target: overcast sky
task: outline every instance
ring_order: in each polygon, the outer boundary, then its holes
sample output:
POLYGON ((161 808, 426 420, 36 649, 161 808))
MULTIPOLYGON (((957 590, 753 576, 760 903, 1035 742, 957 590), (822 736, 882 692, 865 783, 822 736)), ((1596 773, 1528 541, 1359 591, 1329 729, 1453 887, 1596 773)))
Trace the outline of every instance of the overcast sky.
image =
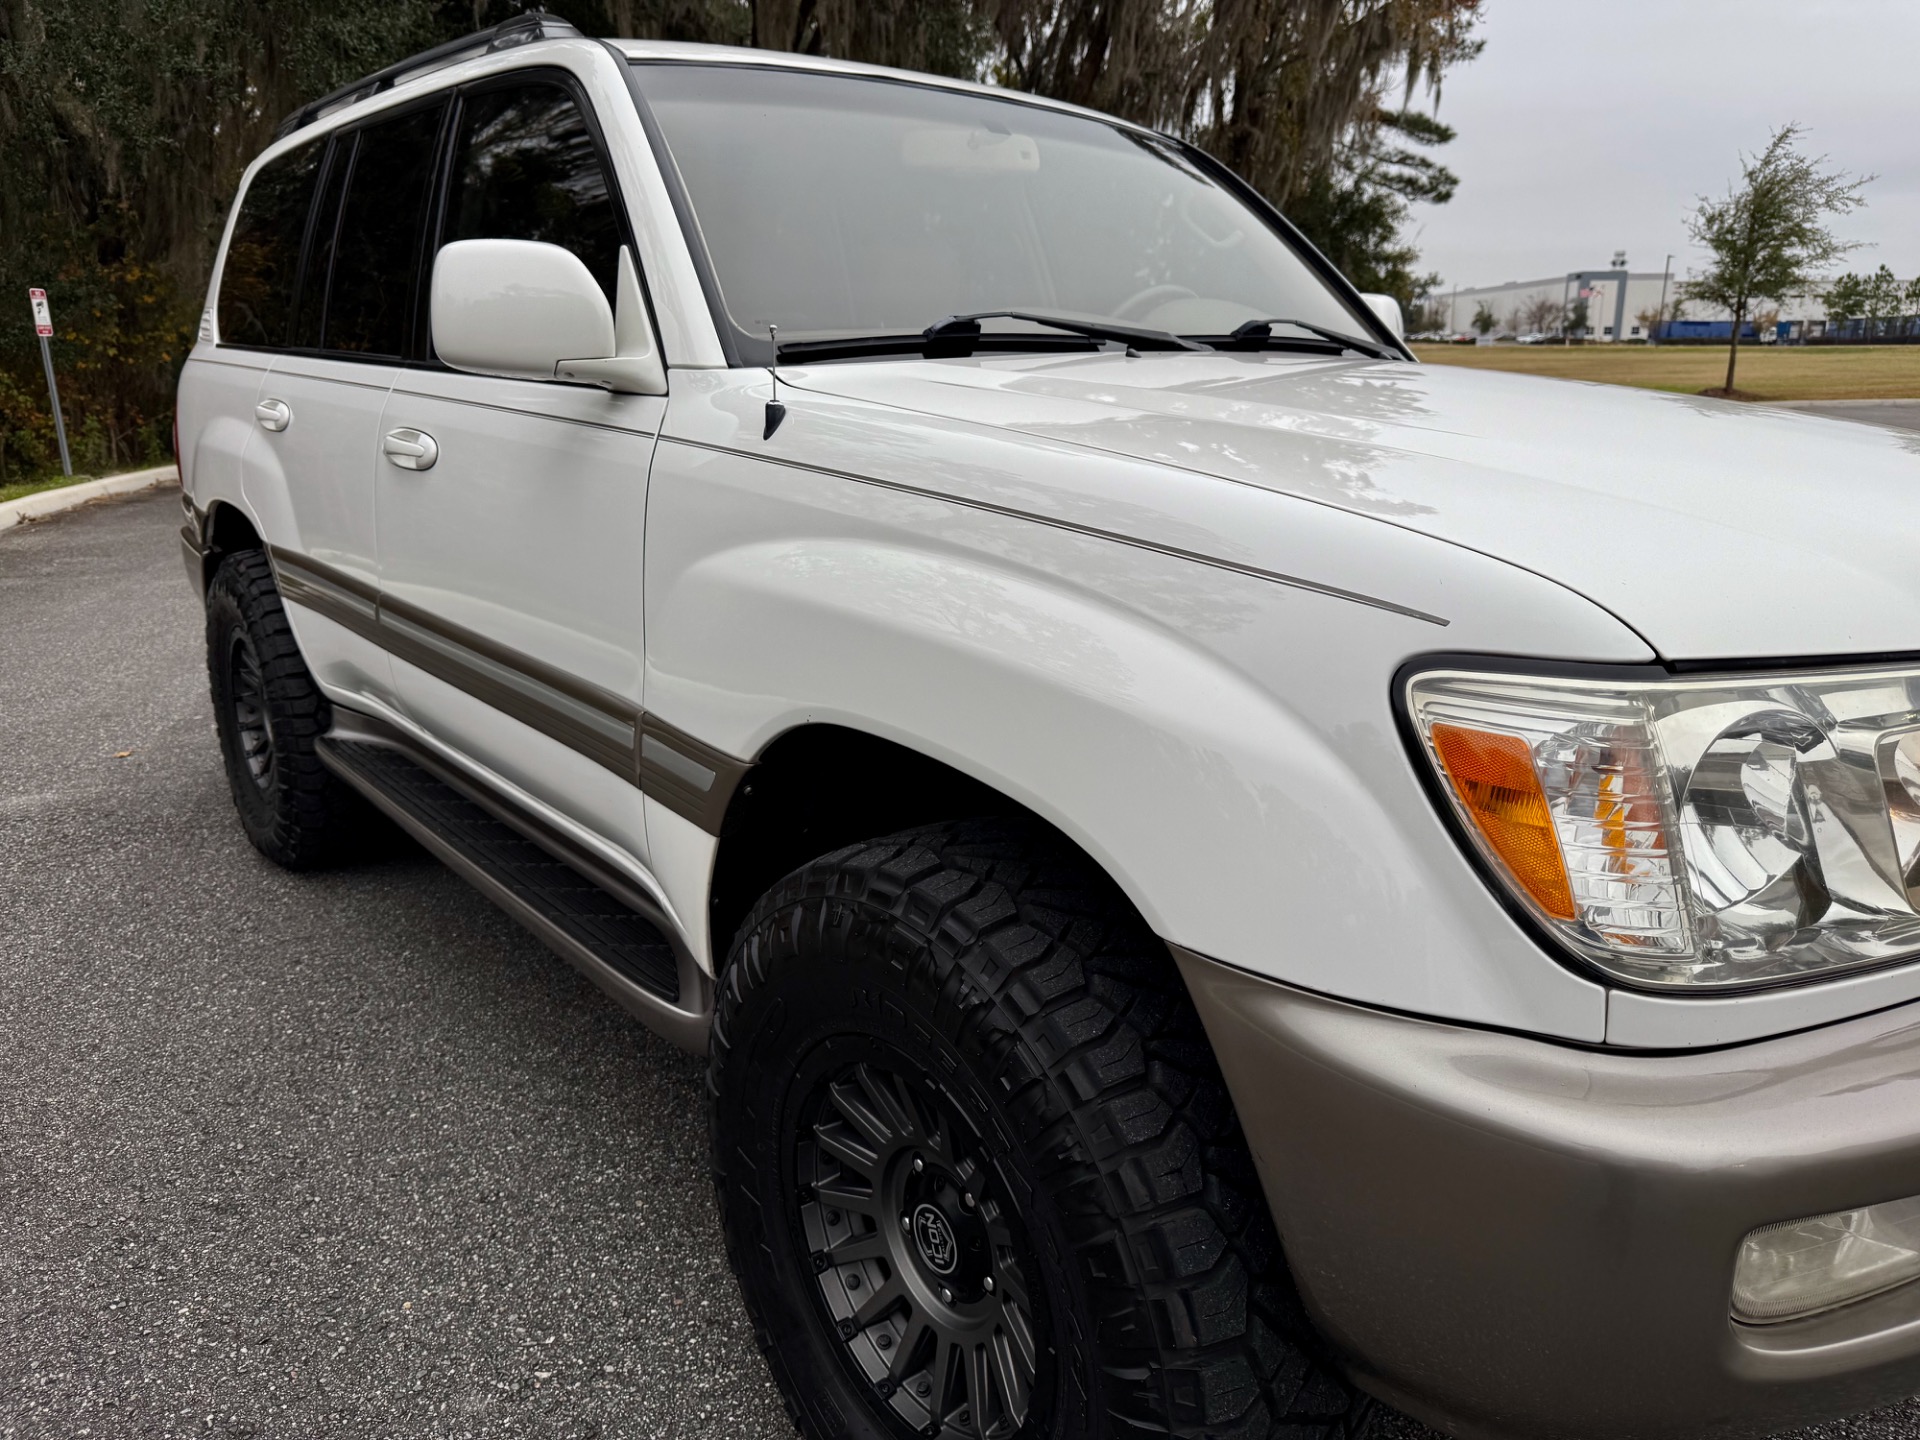
POLYGON ((1845 169, 1880 177, 1866 189, 1867 207, 1839 224, 1843 236, 1872 243, 1843 266, 1869 269, 1884 262, 1905 279, 1920 267, 1920 0, 1484 0, 1481 58, 1446 77, 1438 113, 1460 136, 1437 153, 1462 181, 1446 206, 1416 206, 1413 220, 1424 269, 1440 271, 1448 286, 1491 284, 1605 267, 1616 249, 1626 249, 1633 270, 1659 270, 1671 250, 1677 275, 1701 260, 1687 242, 1683 219, 1700 193, 1723 194, 1742 153, 1760 149, 1778 124, 1796 120, 1808 126, 1807 148, 1845 169))

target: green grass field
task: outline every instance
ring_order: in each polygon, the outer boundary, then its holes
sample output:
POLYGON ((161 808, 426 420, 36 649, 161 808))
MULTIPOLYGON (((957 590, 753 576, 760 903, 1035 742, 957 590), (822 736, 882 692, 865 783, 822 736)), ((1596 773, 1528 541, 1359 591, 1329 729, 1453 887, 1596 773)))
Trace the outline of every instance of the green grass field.
MULTIPOLYGON (((1413 348, 1423 361, 1696 394, 1723 383, 1727 356, 1724 347, 1609 345, 1572 346, 1489 346, 1419 345, 1413 348)), ((1747 397, 1763 401, 1920 398, 1920 346, 1741 347, 1735 387, 1747 397)))
POLYGON ((0 503, 18 499, 41 492, 83 482, 98 477, 88 474, 77 474, 69 478, 59 475, 16 483, 0 484, 0 503))

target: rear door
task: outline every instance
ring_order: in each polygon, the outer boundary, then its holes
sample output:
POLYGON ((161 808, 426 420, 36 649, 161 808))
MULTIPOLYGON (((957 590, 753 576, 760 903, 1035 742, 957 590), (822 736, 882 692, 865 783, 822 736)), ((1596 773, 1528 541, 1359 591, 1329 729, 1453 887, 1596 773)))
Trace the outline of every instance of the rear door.
POLYGON ((417 315, 421 266, 447 99, 399 110, 335 133, 317 194, 288 347, 276 359, 256 405, 257 434, 248 456, 248 497, 272 543, 276 571, 285 600, 299 607, 294 622, 306 661, 323 685, 383 704, 395 704, 389 660, 376 631, 375 604, 380 580, 374 489, 381 407, 401 367, 423 344, 417 315))
MULTIPOLYGON (((433 736, 471 762, 638 860, 647 856, 637 776, 642 649, 642 557, 648 470, 664 407, 660 397, 618 396, 594 387, 477 376, 430 365, 405 372, 389 395, 380 429, 394 446, 377 467, 383 629, 393 650, 395 684, 407 712, 433 736), (429 468, 418 468, 416 432, 429 438, 437 454, 429 468)), ((520 71, 471 87, 460 96, 438 243, 485 238, 528 239, 560 245, 579 256, 613 300, 620 247, 633 245, 600 137, 581 92, 564 72, 520 71)))
POLYGON ((288 341, 299 283, 303 246, 328 150, 328 139, 322 136, 277 155, 255 171, 241 200, 223 256, 216 300, 217 344, 197 344, 186 364, 179 389, 177 419, 183 477, 199 508, 246 498, 245 464, 259 434, 255 408, 276 357, 288 341))

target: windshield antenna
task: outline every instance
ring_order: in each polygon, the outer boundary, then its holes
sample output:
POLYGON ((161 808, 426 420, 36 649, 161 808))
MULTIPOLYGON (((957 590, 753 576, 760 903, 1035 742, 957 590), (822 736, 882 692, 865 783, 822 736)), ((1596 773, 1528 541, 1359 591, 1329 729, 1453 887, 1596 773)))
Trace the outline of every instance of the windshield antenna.
POLYGON ((765 425, 762 440, 770 439, 785 418, 787 407, 778 399, 778 368, 779 360, 776 324, 769 323, 767 327, 772 350, 770 373, 772 384, 772 397, 765 407, 765 425))

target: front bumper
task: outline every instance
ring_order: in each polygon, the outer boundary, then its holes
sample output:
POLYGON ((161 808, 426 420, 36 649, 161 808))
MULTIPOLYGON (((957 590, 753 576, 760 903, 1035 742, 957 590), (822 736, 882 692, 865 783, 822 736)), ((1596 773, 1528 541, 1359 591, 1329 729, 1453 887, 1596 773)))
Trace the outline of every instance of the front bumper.
POLYGON ((1728 1313, 1735 1252, 1755 1226, 1920 1194, 1920 1003, 1756 1044, 1705 1053, 1639 1054, 1589 1050, 1372 1011, 1296 991, 1175 948, 1248 1135, 1294 1276, 1315 1319, 1364 1389, 1456 1435, 1490 1437, 1755 1436, 1887 1403, 1920 1390, 1920 1283, 1814 1317, 1762 1328, 1737 1324, 1728 1313))

